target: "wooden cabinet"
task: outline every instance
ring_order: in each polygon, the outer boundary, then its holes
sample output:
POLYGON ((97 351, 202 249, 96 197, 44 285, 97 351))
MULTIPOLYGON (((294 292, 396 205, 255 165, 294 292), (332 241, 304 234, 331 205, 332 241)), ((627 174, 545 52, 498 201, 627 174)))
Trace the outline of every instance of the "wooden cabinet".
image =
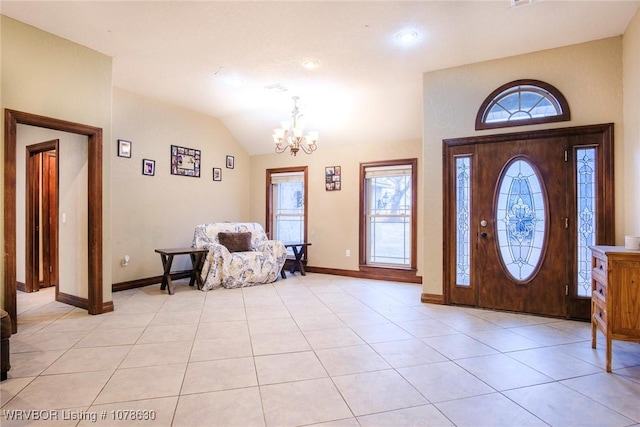
POLYGON ((596 337, 598 328, 602 331, 606 339, 606 372, 611 372, 612 339, 636 342, 640 343, 640 251, 629 250, 621 246, 591 246, 592 256, 592 312, 591 316, 592 328, 592 347, 596 349, 596 337))

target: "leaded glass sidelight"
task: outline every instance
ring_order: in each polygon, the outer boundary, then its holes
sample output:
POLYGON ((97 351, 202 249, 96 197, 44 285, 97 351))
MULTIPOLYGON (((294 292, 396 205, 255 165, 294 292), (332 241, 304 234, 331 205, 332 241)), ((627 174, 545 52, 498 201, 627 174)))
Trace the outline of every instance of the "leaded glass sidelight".
POLYGON ((502 260, 509 274, 517 281, 524 282, 531 278, 541 261, 543 246, 545 242, 546 208, 540 178, 529 162, 523 159, 519 159, 512 162, 505 171, 499 182, 499 192, 497 200, 496 213, 497 238, 502 260))
POLYGON ((591 297, 591 254, 588 246, 595 244, 596 216, 596 176, 595 171, 596 149, 592 147, 588 148, 580 148, 576 150, 577 206, 577 296, 587 297, 591 297))
POLYGON ((470 286, 470 197, 471 183, 470 179, 471 157, 456 157, 456 259, 456 284, 460 286, 470 286))

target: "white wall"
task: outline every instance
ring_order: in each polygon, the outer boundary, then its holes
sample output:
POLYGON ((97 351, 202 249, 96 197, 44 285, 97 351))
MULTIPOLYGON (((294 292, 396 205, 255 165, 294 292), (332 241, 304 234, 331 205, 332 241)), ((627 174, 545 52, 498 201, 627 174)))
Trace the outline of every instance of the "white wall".
POLYGON ((623 48, 624 130, 623 179, 626 187, 622 197, 624 220, 620 231, 626 234, 640 236, 640 10, 629 25, 623 37, 623 48))
POLYGON ((422 188, 426 209, 423 217, 425 230, 429 230, 429 240, 424 249, 424 269, 431 273, 424 276, 423 291, 428 294, 441 295, 443 291, 442 264, 443 223, 442 210, 443 203, 442 184, 442 139, 545 128, 575 126, 615 122, 616 241, 620 242, 623 236, 624 198, 626 187, 624 176, 624 142, 622 120, 622 37, 615 37, 592 42, 427 73, 423 75, 424 105, 423 157, 424 161, 422 188), (570 106, 572 119, 568 122, 484 131, 474 131, 476 114, 482 102, 494 90, 504 84, 519 79, 536 79, 552 84, 564 94, 570 106))
MULTIPOLYGON (((249 216, 249 156, 218 119, 200 114, 115 88, 113 115, 113 140, 107 142, 115 148, 110 157, 112 176, 112 262, 108 267, 112 272, 113 284, 162 275, 160 256, 153 251, 158 248, 170 248, 191 246, 195 226, 202 223, 228 221, 246 221, 249 216), (201 178, 170 175, 170 148, 171 144, 201 150, 201 178), (118 138, 132 142, 132 158, 118 157, 115 150, 118 138), (155 160, 155 176, 142 175, 142 159, 155 160), (212 167, 222 168, 222 182, 213 182, 212 167), (225 163, 227 154, 235 157, 235 167, 227 170, 225 163), (121 262, 125 255, 130 255, 130 264, 125 267, 121 262)), ((186 268, 190 262, 187 257, 176 257, 173 267, 177 270, 186 268)))
MULTIPOLYGON (((282 154, 257 155, 251 157, 251 220, 265 225, 266 187, 266 169, 297 166, 308 166, 308 239, 312 246, 308 248, 309 266, 358 271, 359 229, 359 173, 360 163, 385 160, 418 158, 418 179, 420 179, 422 157, 420 140, 400 141, 390 141, 386 144, 357 144, 345 146, 327 146, 322 144, 322 134, 320 140, 317 151, 310 155, 300 152, 294 157, 287 152, 282 154), (341 165, 342 181, 342 189, 338 191, 325 191, 325 167, 341 165), (346 256, 346 250, 350 250, 351 256, 346 256)), ((418 221, 418 257, 417 261, 418 275, 422 273, 422 221, 418 221)), ((418 200, 418 218, 422 218, 424 202, 420 194, 418 200)), ((265 144, 274 145, 266 137, 265 144)))
MULTIPOLYGON (((1 54, 0 107, 82 124, 102 128, 103 134, 103 264, 103 302, 111 301, 111 274, 110 225, 110 156, 112 151, 111 136, 112 62, 110 57, 1 15, 1 54)), ((86 289, 88 284, 79 282, 71 285, 73 289, 86 289)), ((4 199, 2 199, 0 213, 4 223, 4 199)), ((4 113, 0 117, 1 126, 4 130, 4 113)), ((1 230, 1 240, 4 248, 4 230, 1 230)), ((4 276, 4 256, 0 275, 4 276)), ((4 149, 0 156, 0 162, 4 162, 4 149)), ((60 247, 61 252, 75 249, 60 247)), ((0 294, 4 306, 4 289, 0 294)), ((77 292, 69 292, 73 295, 83 297, 77 292)), ((17 137, 22 137, 19 129, 17 137)))

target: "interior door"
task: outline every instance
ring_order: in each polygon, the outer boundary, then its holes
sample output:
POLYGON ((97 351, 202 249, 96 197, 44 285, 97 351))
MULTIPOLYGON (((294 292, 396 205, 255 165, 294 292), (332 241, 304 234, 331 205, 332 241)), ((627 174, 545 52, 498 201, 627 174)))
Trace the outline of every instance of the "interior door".
POLYGON ((58 170, 56 156, 58 151, 59 141, 57 139, 27 146, 26 183, 27 193, 26 219, 25 264, 26 268, 24 292, 36 292, 42 287, 55 286, 57 282, 58 262, 58 170))
POLYGON ((471 225, 477 230, 477 243, 475 275, 478 285, 478 298, 477 305, 481 307, 558 316, 566 315, 565 300, 568 281, 569 259, 568 255, 567 168, 565 160, 565 137, 483 144, 478 147, 477 156, 480 166, 478 173, 482 184, 476 187, 474 212, 471 225))
POLYGON ((590 245, 614 245, 613 124, 584 126, 443 140, 444 217, 443 274, 445 303, 583 319, 590 318, 591 274, 590 245))
POLYGON ((42 259, 43 281, 40 287, 49 287, 57 285, 58 253, 58 214, 57 191, 58 186, 57 181, 57 158, 55 150, 42 152, 43 157, 42 164, 42 209, 43 213, 42 218, 42 259))

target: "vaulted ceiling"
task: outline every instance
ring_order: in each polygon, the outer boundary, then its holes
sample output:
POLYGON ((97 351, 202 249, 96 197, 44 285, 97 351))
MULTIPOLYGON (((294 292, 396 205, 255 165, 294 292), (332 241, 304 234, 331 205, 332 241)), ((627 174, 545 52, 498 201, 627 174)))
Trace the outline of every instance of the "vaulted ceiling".
POLYGON ((422 73, 430 71, 599 39, 622 34, 640 6, 640 1, 561 1, 541 0, 515 7, 508 0, 490 1, 149 1, 2 1, 0 10, 3 14, 113 57, 113 77, 115 86, 219 118, 251 155, 273 151, 271 134, 280 121, 288 118, 292 107, 291 96, 300 96, 307 130, 317 130, 320 135, 319 146, 420 139, 422 132, 422 73), (405 29, 418 34, 412 43, 403 44, 396 35, 405 29), (316 61, 316 69, 304 68, 304 61, 316 61))

